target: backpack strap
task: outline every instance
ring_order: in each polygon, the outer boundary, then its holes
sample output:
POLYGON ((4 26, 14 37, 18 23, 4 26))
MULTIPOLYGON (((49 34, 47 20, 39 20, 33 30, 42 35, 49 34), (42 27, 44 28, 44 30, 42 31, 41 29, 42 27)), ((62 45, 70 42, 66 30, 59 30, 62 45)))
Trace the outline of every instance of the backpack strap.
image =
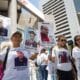
POLYGON ((6 68, 6 64, 8 55, 10 48, 8 46, 6 53, 3 63, 3 72, 6 68))

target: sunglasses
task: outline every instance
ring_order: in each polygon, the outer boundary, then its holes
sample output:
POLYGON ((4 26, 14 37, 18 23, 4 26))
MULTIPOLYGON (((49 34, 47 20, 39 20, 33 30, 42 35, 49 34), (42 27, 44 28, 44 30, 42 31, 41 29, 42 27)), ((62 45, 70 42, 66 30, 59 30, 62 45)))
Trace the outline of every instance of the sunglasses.
POLYGON ((79 41, 80 39, 80 38, 77 38, 76 41, 79 41))
POLYGON ((64 39, 59 40, 62 42, 68 42, 64 39))

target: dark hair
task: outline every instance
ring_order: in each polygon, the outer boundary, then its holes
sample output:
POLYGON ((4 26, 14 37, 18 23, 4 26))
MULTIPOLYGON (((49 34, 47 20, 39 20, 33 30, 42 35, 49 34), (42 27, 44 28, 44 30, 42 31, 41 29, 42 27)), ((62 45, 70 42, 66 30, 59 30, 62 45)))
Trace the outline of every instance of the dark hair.
POLYGON ((74 38, 74 43, 77 47, 79 45, 76 43, 77 37, 80 37, 80 35, 76 35, 74 38))
POLYGON ((42 24, 41 29, 43 29, 43 25, 42 24))
POLYGON ((48 27, 47 26, 43 26, 42 24, 41 29, 45 29, 48 30, 48 27))
POLYGON ((16 31, 16 32, 12 34, 11 38, 15 36, 16 35, 20 35, 18 36, 22 37, 22 33, 18 31, 16 31))
POLYGON ((30 34, 32 34, 36 35, 37 34, 33 31, 29 31, 30 34))
POLYGON ((44 48, 42 50, 41 48, 41 53, 43 53, 47 50, 44 48))

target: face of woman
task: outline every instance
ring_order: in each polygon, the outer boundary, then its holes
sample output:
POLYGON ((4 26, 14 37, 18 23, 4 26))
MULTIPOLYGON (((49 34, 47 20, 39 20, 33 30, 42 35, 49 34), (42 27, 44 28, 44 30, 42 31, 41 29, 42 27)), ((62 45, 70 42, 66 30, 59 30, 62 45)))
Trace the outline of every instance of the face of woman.
POLYGON ((60 47, 62 47, 66 46, 66 43, 67 41, 65 37, 61 37, 59 41, 58 42, 60 47))
POLYGON ((76 39, 76 42, 79 47, 80 47, 80 37, 79 35, 76 39))
POLYGON ((13 46, 16 45, 14 46, 19 46, 22 40, 21 36, 17 34, 11 38, 11 40, 13 44, 13 46))

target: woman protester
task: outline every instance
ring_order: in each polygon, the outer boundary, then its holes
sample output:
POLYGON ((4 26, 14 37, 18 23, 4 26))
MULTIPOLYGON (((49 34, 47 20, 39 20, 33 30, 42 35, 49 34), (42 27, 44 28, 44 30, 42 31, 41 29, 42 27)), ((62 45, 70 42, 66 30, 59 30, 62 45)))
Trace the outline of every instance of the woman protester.
POLYGON ((56 59, 54 59, 56 64, 57 76, 58 80, 75 80, 73 78, 72 71, 72 67, 70 59, 70 54, 66 44, 67 42, 66 37, 65 39, 64 35, 59 35, 58 37, 57 44, 52 50, 52 56, 56 59))
MULTIPOLYGON (((20 46, 22 39, 22 34, 21 33, 17 31, 18 32, 13 33, 11 37, 11 41, 13 45, 11 46, 13 47, 10 47, 7 58, 6 65, 6 69, 4 70, 4 74, 2 80, 30 80, 29 64, 29 58, 31 58, 31 56, 30 52, 29 52, 24 48, 20 47, 20 46)), ((6 53, 6 49, 4 49, 0 54, 0 60, 4 61, 4 60, 6 53)))
POLYGON ((72 51, 72 55, 74 59, 77 71, 77 76, 78 80, 80 80, 80 35, 76 35, 74 38, 75 47, 74 47, 72 51))

